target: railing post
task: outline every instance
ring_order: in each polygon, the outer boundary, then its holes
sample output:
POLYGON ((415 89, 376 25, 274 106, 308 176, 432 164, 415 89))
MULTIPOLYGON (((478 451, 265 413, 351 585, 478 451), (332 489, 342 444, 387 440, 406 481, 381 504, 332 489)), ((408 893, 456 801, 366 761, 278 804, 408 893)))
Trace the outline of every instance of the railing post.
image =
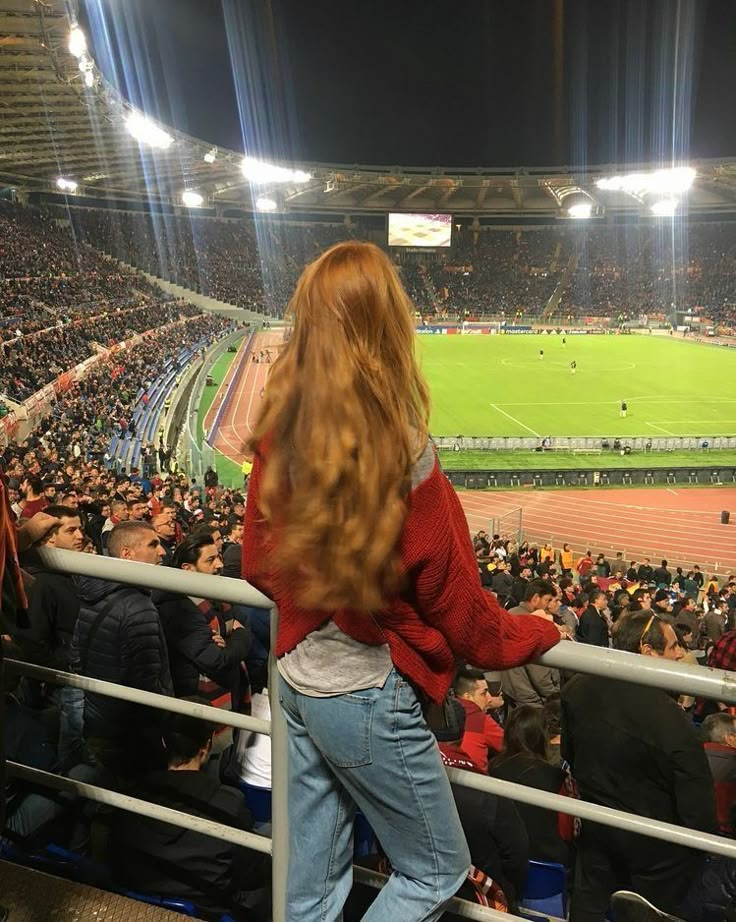
POLYGON ((287 922, 286 907, 286 889, 288 874, 289 847, 288 788, 288 748, 286 723, 279 703, 279 674, 274 653, 278 623, 278 609, 274 606, 271 611, 271 651, 269 659, 269 693, 271 712, 272 814, 272 922, 287 922))

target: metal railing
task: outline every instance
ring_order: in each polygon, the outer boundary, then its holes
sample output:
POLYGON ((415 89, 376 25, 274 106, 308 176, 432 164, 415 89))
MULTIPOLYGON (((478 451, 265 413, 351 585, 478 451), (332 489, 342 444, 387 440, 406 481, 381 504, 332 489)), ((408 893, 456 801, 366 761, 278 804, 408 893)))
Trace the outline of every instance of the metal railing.
MULTIPOLYGON (((34 783, 220 838, 237 845, 272 854, 273 922, 286 922, 286 884, 288 865, 287 758, 286 727, 277 696, 278 680, 272 656, 269 689, 272 716, 270 723, 245 715, 9 659, 5 664, 14 671, 53 683, 75 687, 111 697, 270 735, 272 742, 272 839, 125 795, 101 787, 9 762, 9 773, 34 783)), ((540 662, 559 669, 587 673, 736 704, 736 673, 562 642, 540 658, 540 662)), ((735 841, 478 774, 448 769, 452 783, 493 794, 710 853, 736 858, 735 841)), ((181 591, 180 573, 161 567, 46 548, 41 554, 44 564, 56 570, 149 588, 181 591)), ((273 642, 277 625, 277 608, 267 597, 244 581, 191 573, 185 578, 188 591, 201 597, 266 608, 272 611, 271 628, 273 642)), ((447 910, 471 919, 509 920, 515 918, 456 898, 447 910)), ((377 888, 383 885, 386 877, 356 866, 354 880, 377 888)))

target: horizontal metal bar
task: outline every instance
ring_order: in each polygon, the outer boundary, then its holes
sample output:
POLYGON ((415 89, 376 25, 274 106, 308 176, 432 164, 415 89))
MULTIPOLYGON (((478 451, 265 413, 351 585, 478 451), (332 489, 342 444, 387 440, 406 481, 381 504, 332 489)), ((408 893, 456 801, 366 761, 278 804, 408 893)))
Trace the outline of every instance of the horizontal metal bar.
POLYGON ((229 842, 246 848, 271 855, 271 839, 266 837, 232 827, 100 787, 92 784, 60 776, 14 762, 8 760, 7 765, 9 774, 22 780, 65 793, 81 796, 96 802, 121 809, 229 842))
POLYGON ((539 658, 537 662, 560 669, 602 676, 615 679, 728 703, 736 704, 736 672, 721 670, 648 656, 571 642, 561 642, 539 658))
POLYGON ((584 801, 475 773, 453 769, 446 769, 451 782, 483 792, 496 794, 513 800, 579 817, 585 820, 643 835, 695 849, 729 857, 736 858, 736 841, 719 836, 693 830, 584 801))
POLYGON ((156 589, 178 592, 185 591, 187 595, 226 602, 271 609, 274 604, 262 593, 244 580, 188 572, 184 574, 178 569, 57 549, 45 548, 38 553, 44 564, 52 569, 71 574, 86 576, 108 581, 131 584, 140 588, 156 589))
POLYGON ((197 703, 192 701, 154 693, 97 679, 55 670, 18 660, 8 659, 4 661, 6 667, 19 674, 58 684, 77 688, 105 696, 176 713, 195 717, 218 724, 226 725, 267 735, 271 734, 270 722, 262 719, 197 703))

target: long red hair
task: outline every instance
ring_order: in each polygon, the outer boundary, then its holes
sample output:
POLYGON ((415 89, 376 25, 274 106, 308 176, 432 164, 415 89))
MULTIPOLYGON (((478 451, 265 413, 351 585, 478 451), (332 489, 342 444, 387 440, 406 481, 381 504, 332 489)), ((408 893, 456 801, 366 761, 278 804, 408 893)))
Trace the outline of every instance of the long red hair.
POLYGON ((260 508, 273 533, 273 563, 298 577, 298 601, 303 607, 331 611, 346 608, 363 612, 379 610, 390 596, 402 588, 402 574, 398 546, 406 511, 412 466, 427 445, 430 396, 415 357, 414 309, 386 253, 371 243, 344 242, 332 247, 304 269, 286 314, 293 324, 293 333, 273 365, 250 447, 256 452, 268 436, 259 497, 260 508))

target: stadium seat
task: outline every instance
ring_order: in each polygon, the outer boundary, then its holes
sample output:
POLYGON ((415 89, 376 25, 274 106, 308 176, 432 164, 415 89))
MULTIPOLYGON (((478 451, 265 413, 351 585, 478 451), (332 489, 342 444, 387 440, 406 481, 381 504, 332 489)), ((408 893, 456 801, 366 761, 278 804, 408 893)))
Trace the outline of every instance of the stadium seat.
POLYGON ((535 912, 561 919, 565 919, 567 915, 567 872, 564 866, 556 863, 535 861, 531 860, 529 864, 529 873, 524 891, 519 901, 520 907, 535 912))
POLYGON ((260 825, 271 822, 272 808, 272 793, 271 789, 251 785, 241 782, 239 786, 245 797, 246 803, 252 815, 255 824, 260 825))

